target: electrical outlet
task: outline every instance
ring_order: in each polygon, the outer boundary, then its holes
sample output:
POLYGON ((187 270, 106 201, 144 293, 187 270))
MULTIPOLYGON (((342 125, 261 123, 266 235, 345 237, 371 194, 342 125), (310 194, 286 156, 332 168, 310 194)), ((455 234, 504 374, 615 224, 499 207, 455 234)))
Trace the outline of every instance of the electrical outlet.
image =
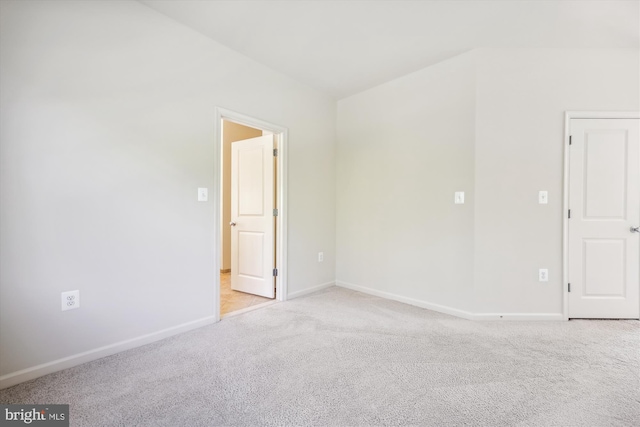
POLYGON ((548 282, 549 278, 548 269, 539 269, 539 281, 542 282, 548 282))
POLYGON ((75 290, 73 291, 61 292, 61 307, 62 311, 65 311, 79 308, 80 304, 79 295, 79 290, 75 290))
POLYGON ((323 252, 319 252, 318 255, 318 262, 323 262, 324 258, 324 256, 323 252))

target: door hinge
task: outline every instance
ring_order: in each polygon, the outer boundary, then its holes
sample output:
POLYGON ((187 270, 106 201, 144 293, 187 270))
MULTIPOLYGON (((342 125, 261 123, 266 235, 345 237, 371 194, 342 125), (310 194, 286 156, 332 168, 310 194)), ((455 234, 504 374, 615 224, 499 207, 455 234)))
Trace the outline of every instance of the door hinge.
POLYGON ((570 220, 571 216, 571 211, 569 208, 568 213, 568 217, 570 220))
POLYGON ((570 134, 569 139, 569 145, 572 145, 572 137, 570 134))
POLYGON ((278 216, 278 209, 273 209, 273 216, 278 216))
POLYGON ((274 268, 273 271, 273 276, 276 277, 278 276, 278 270, 274 268))
POLYGON ((571 292, 571 285, 572 284, 568 283, 568 292, 571 292))
POLYGON ((276 157, 278 156, 278 149, 273 149, 273 156, 276 157))

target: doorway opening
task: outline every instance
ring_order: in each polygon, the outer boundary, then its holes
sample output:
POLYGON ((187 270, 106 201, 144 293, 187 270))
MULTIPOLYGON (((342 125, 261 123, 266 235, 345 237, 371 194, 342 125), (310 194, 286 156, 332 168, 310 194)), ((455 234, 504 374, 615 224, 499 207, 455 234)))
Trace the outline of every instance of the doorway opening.
POLYGON ((257 308, 286 298, 286 204, 285 177, 286 129, 281 127, 230 111, 217 108, 216 122, 220 129, 216 132, 216 151, 219 165, 216 202, 216 227, 218 255, 215 263, 218 272, 214 295, 218 319, 257 308))

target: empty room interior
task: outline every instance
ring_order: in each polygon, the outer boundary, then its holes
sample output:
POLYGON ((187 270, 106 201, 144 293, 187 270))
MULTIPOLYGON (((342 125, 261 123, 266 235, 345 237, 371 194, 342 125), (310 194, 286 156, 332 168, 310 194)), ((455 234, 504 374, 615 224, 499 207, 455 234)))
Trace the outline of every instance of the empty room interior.
POLYGON ((66 425, 185 426, 237 425, 636 426, 640 411, 640 0, 247 1, 147 0, 1 0, 0 13, 0 425, 27 425, 27 416, 55 416, 66 425))

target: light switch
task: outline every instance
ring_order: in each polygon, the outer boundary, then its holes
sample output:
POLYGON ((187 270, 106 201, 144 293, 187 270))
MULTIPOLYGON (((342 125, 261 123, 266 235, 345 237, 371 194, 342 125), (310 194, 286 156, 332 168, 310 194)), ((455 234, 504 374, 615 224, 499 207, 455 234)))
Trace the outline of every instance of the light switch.
POLYGON ((198 201, 208 201, 208 189, 206 188, 198 188, 198 201))
POLYGON ((454 203, 457 204, 464 204, 464 192, 455 192, 454 203))
POLYGON ((548 192, 546 191, 539 191, 539 204, 548 204, 548 192))

